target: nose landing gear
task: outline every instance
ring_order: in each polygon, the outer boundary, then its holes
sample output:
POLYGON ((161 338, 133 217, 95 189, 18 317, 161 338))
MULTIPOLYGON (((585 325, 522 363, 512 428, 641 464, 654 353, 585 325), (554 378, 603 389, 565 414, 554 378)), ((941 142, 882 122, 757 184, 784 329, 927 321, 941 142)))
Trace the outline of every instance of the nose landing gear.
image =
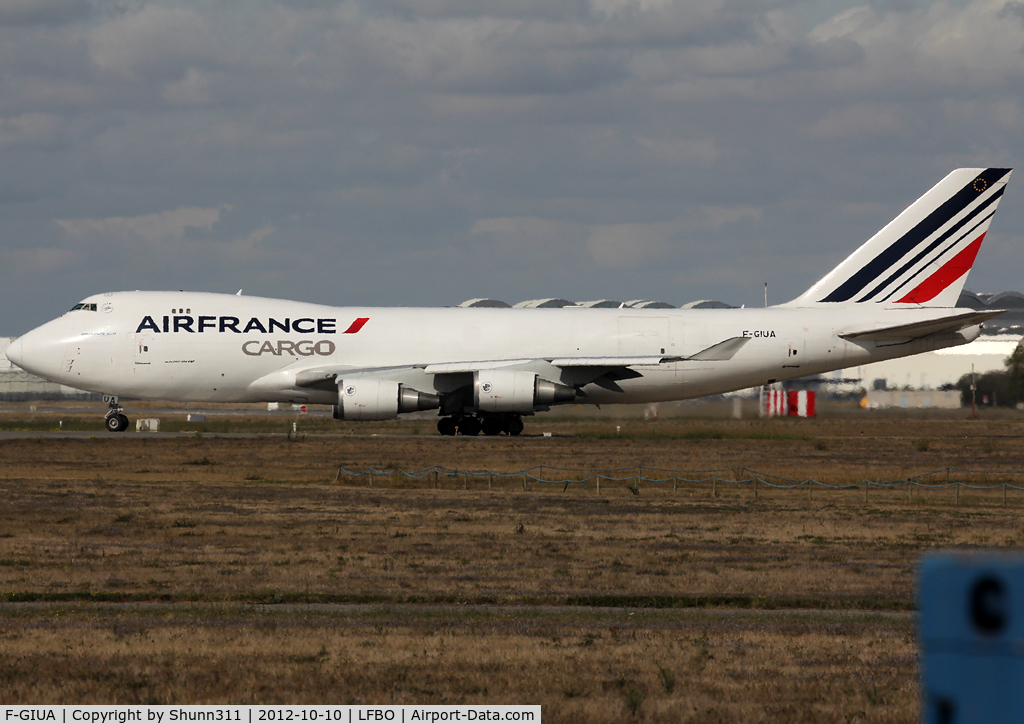
POLYGON ((112 396, 105 398, 110 405, 105 417, 105 426, 108 431, 113 432, 123 432, 129 428, 129 418, 123 414, 123 410, 119 405, 117 396, 112 396))

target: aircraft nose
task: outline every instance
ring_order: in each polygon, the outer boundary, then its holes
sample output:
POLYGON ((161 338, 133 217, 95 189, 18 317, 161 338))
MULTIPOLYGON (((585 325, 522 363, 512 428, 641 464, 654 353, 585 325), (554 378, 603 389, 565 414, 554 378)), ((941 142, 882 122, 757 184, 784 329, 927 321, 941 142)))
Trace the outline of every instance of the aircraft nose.
POLYGON ((14 364, 21 367, 23 356, 23 345, 21 337, 11 342, 6 351, 7 358, 14 364))
POLYGON ((33 374, 53 381, 59 373, 60 367, 67 344, 66 337, 62 329, 54 321, 27 333, 12 342, 6 351, 7 357, 20 368, 33 374))

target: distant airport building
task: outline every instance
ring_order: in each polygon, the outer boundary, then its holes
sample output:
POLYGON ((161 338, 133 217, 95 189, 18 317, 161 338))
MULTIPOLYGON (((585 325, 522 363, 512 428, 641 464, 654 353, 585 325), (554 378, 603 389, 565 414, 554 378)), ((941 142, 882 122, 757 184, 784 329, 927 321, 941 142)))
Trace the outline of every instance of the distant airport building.
POLYGON ((1001 309, 1007 311, 1003 314, 985 323, 984 336, 1014 335, 1021 337, 1024 333, 1024 294, 1013 291, 1002 292, 997 294, 978 294, 964 290, 959 297, 957 306, 970 308, 980 311, 1001 309))
POLYGON ((510 308, 511 305, 503 301, 487 298, 475 298, 473 299, 467 300, 458 305, 459 307, 468 308, 510 308))
MULTIPOLYGON (((674 305, 660 301, 640 299, 623 302, 615 300, 605 299, 586 301, 575 301, 559 298, 548 298, 528 300, 512 304, 499 300, 487 298, 475 298, 464 301, 456 306, 463 308, 483 307, 500 308, 591 308, 654 309, 676 309, 674 305)), ((714 305, 714 308, 733 308, 721 302, 708 302, 702 301, 691 304, 704 305, 714 305)), ((698 308, 709 308, 702 306, 698 308)))
POLYGON ((868 389, 865 399, 864 406, 870 409, 887 408, 930 408, 953 409, 961 407, 961 398, 959 390, 944 391, 938 390, 878 390, 868 389))

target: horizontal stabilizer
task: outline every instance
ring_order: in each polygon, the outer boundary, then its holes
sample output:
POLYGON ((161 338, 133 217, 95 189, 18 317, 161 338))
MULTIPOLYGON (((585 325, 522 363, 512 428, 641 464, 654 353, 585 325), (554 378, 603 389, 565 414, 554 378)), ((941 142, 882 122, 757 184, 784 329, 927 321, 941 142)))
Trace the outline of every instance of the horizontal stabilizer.
POLYGON ((1007 310, 995 310, 997 311, 972 312, 900 325, 867 329, 859 329, 838 333, 840 337, 851 341, 862 340, 881 340, 914 339, 941 332, 955 332, 971 326, 980 324, 1005 312, 1007 310))

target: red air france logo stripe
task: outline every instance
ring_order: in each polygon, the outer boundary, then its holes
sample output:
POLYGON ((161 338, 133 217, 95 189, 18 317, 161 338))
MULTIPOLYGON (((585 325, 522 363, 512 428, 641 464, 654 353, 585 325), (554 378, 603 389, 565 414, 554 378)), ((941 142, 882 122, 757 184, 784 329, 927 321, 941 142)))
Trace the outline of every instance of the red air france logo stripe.
POLYGON ((931 300, 971 269, 985 234, 983 234, 961 251, 909 293, 896 303, 924 303, 931 300))
POLYGON ((342 334, 353 334, 358 333, 369 320, 369 318, 357 318, 342 334))

